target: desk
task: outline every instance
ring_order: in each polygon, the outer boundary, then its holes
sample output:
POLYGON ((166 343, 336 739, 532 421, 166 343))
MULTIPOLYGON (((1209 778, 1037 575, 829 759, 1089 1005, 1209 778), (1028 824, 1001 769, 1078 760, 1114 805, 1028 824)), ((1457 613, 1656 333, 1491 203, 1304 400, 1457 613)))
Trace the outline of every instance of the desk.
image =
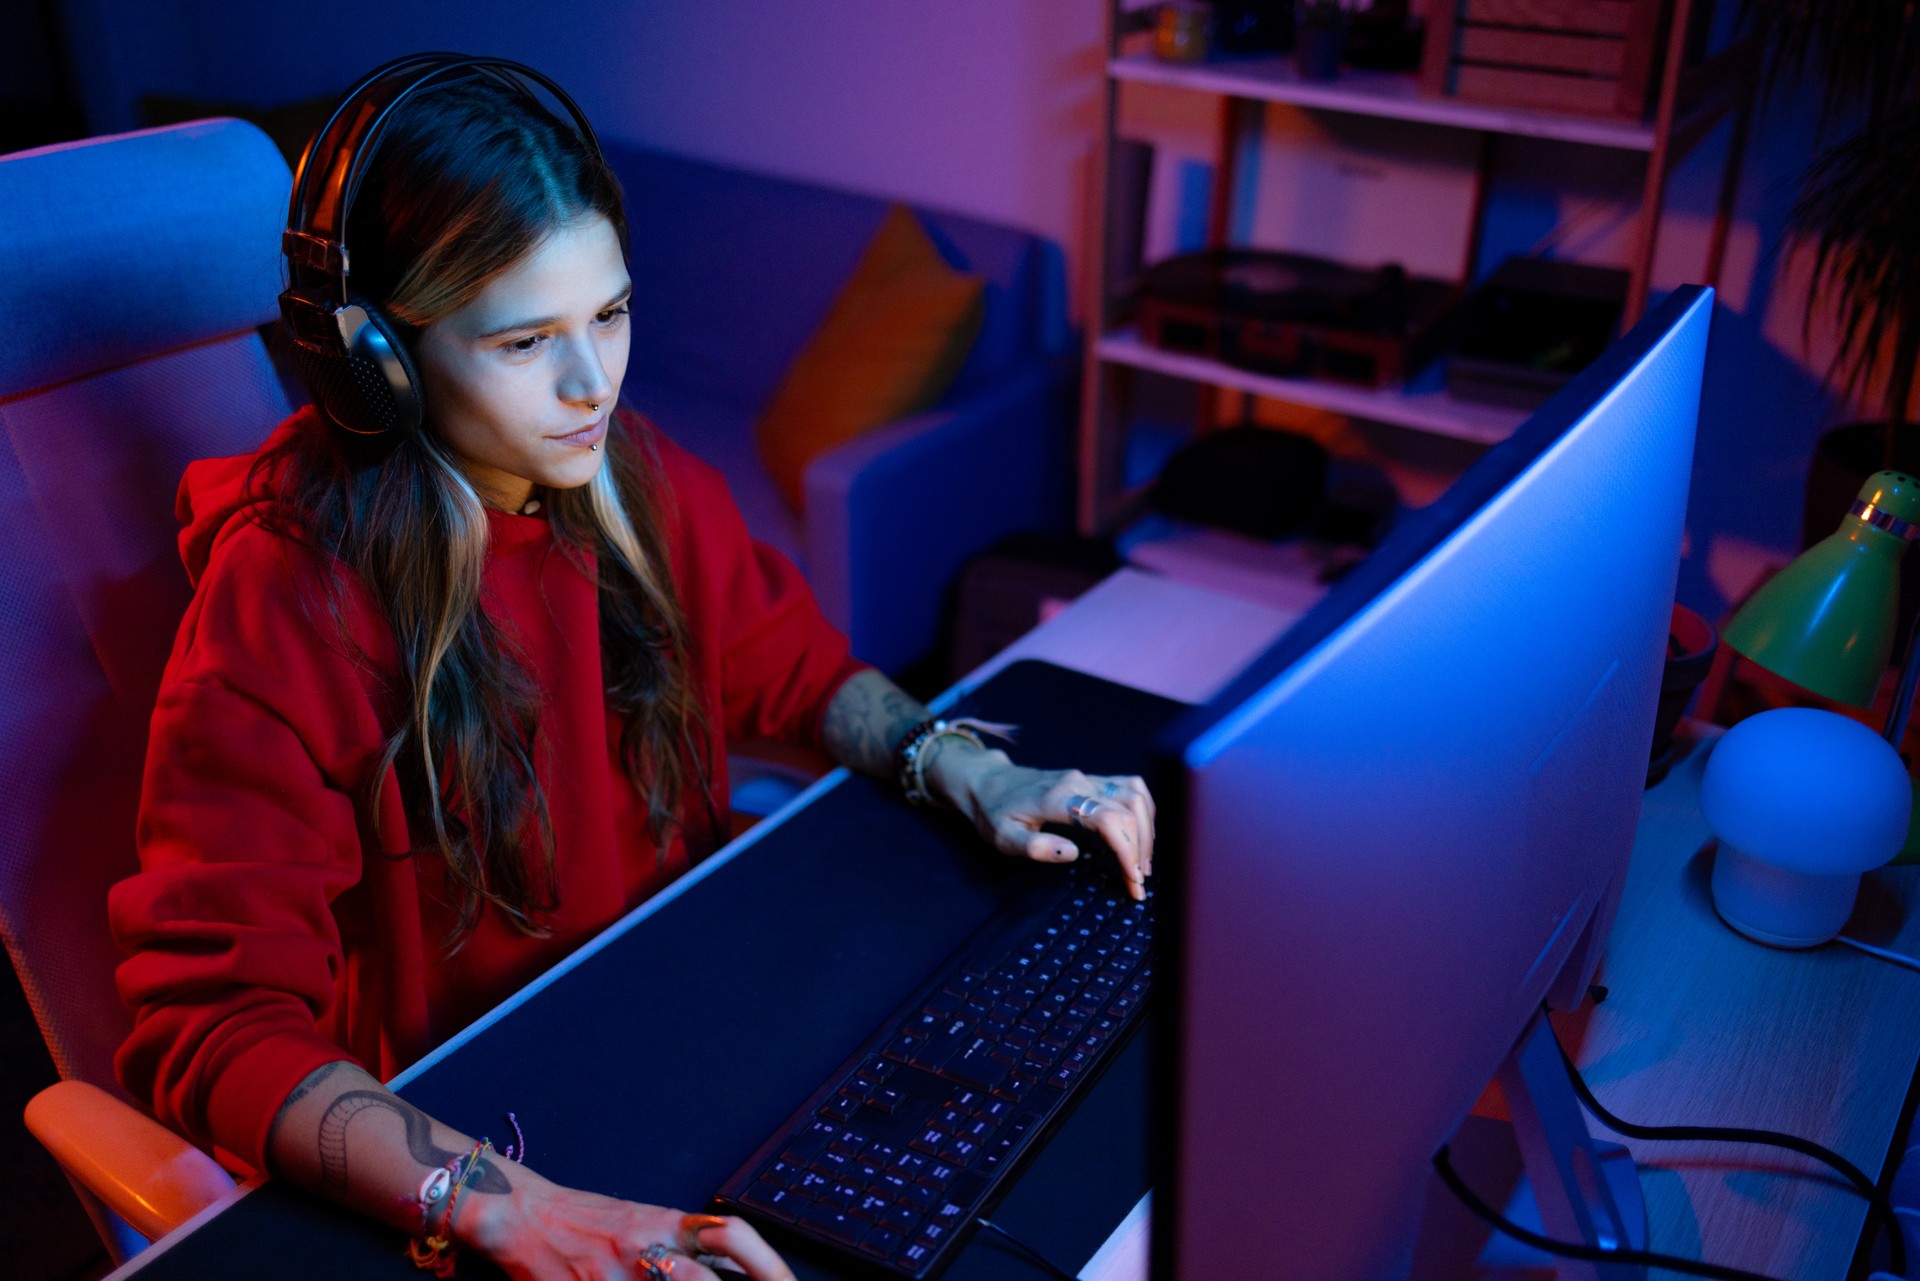
MULTIPOLYGON (((1873 1173, 1881 1166, 1920 1047, 1920 977, 1851 952, 1778 953, 1746 941, 1716 922, 1707 895, 1707 833, 1695 800, 1704 752, 1698 743, 1649 794, 1602 981, 1612 988, 1608 1002, 1564 1021, 1561 1029, 1602 1101, 1629 1119, 1754 1125, 1791 1131, 1835 1147, 1873 1173)), ((1790 1154, 1706 1145, 1631 1144, 1642 1164, 1655 1248, 1800 1279, 1843 1276, 1865 1215, 1860 1201, 1790 1154)), ((1043 658, 1182 701, 1204 700, 1284 630, 1293 616, 1134 571, 1121 571, 962 683, 969 689, 1022 658, 1043 658)), ((627 947, 623 972, 601 975, 601 1007, 619 1009, 652 964, 679 973, 723 969, 732 943, 721 929, 689 941, 685 917, 712 923, 714 902, 725 894, 788 896, 818 867, 757 865, 740 855, 774 833, 830 820, 835 790, 866 785, 837 770, 772 819, 608 931, 658 943, 627 947)), ((177 1233, 114 1276, 248 1276, 264 1256, 240 1229, 324 1231, 328 1257, 272 1250, 277 1276, 418 1275, 396 1258, 394 1234, 306 1197, 267 1187, 177 1233)), ((1101 1080, 1102 1101, 1081 1107, 1011 1198, 1060 1197, 1059 1218, 1108 1215, 1091 1233, 1078 1224, 1079 1258, 1090 1258, 1111 1225, 1129 1219, 1101 1251, 1100 1281, 1142 1276, 1143 1214, 1128 1219, 1141 1136, 1112 1123, 1146 1102, 1138 1061, 1101 1080), (1096 1170, 1103 1148, 1125 1153, 1096 1170)), ((898 958, 906 989, 965 934, 965 921, 991 908, 1003 872, 1027 871, 964 858, 917 868, 911 881, 879 857, 845 875, 849 892, 940 894, 953 910, 927 938, 853 903, 833 923, 856 954, 898 958)), ((510 1106, 537 1123, 542 1060, 500 1049, 481 1026, 395 1080, 412 1101, 478 1133, 510 1106)), ((1869 875, 1851 933, 1890 947, 1920 952, 1911 869, 1869 875)), ((660 1155, 653 1169, 591 1184, 616 1194, 639 1196, 656 1187, 714 1188, 738 1159, 679 1146, 660 1155)), ((669 1073, 676 1081, 713 1077, 719 1087, 755 1081, 756 1035, 719 1030, 704 1036, 669 1073)), ((594 1165, 621 1136, 575 1131, 557 1115, 528 1128, 535 1165, 555 1178, 594 1165)), ((824 1058, 809 1086, 877 1019, 864 1011, 885 995, 825 1010, 829 1025, 791 1033, 794 1057, 824 1058)), ((761 995, 770 1041, 784 1046, 796 992, 778 987, 761 995)), ((643 1047, 636 1030, 632 1052, 635 1117, 655 1135, 672 1120, 641 1102, 643 1047)), ((766 1115, 728 1119, 740 1133, 763 1135, 783 1118, 792 1101, 762 1103, 766 1115)), ((875 836, 877 848, 925 825, 902 807, 875 836)), ((1025 1276, 969 1257, 954 1274, 1025 1276)), ((569 1054, 570 1021, 561 1019, 545 1056, 569 1054)), ((941 848, 962 854, 973 834, 940 828, 941 848)), ((566 972, 590 970, 597 958, 586 955, 566 972)), ((550 1000, 578 999, 558 984, 550 1000)))

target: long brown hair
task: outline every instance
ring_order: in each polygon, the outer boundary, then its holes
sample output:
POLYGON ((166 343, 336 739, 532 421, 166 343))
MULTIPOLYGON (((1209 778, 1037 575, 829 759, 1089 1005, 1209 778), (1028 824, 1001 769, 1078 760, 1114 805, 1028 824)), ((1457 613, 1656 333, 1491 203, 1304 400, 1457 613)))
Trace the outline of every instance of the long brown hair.
MULTIPOLYGON (((299 435, 257 460, 249 481, 264 499, 263 520, 326 553, 335 571, 326 611, 344 634, 345 575, 356 575, 389 620, 398 649, 402 708, 365 795, 370 805, 390 769, 397 775, 415 831, 429 830, 457 891, 457 921, 445 943, 456 951, 491 902, 526 934, 546 933, 535 918, 559 902, 553 833, 534 763, 541 713, 538 686, 478 601, 490 534, 483 501, 433 431, 431 404, 425 429, 401 439, 359 437, 337 430, 299 435)), ((347 228, 356 292, 382 303, 410 342, 426 326, 467 304, 551 232, 579 218, 604 215, 627 243, 623 195, 616 179, 575 132, 534 101, 486 79, 423 90, 397 108, 357 195, 347 228)), ((649 807, 650 832, 661 858, 677 828, 683 794, 697 784, 712 821, 710 734, 688 671, 686 622, 669 577, 655 465, 646 444, 617 427, 606 434, 607 460, 589 485, 547 494, 548 517, 557 546, 583 570, 592 563, 597 584, 604 682, 609 706, 624 717, 621 763, 649 807)))

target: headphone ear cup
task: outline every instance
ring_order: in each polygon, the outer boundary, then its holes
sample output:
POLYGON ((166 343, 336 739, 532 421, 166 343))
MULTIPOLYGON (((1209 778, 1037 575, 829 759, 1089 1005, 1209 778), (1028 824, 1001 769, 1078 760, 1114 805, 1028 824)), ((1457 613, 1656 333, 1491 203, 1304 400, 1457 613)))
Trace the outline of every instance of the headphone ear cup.
POLYGON ((293 344, 295 364, 316 404, 343 429, 360 435, 409 434, 419 429, 423 419, 422 383, 398 325, 376 305, 355 297, 335 314, 339 339, 320 348, 300 341, 293 344))

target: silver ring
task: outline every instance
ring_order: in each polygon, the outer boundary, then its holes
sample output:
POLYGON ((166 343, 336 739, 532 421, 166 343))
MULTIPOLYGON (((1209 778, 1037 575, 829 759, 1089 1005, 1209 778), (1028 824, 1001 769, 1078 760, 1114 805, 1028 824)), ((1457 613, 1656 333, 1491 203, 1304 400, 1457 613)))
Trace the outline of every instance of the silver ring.
POLYGON ((667 1256, 673 1253, 673 1248, 663 1243, 655 1242, 647 1247, 639 1257, 638 1263, 648 1281, 670 1281, 675 1267, 675 1261, 667 1256))
POLYGON ((1067 809, 1073 823, 1083 827, 1088 826, 1090 817, 1102 806, 1100 801, 1084 795, 1076 795, 1069 798, 1067 809))

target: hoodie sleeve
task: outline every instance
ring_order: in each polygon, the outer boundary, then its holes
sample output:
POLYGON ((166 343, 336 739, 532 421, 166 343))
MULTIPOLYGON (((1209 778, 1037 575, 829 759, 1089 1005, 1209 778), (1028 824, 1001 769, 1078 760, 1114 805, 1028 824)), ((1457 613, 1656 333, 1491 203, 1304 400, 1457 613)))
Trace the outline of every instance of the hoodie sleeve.
POLYGON ((170 1127, 263 1169, 268 1126, 293 1087, 316 1066, 351 1057, 318 1030, 318 1021, 333 1004, 344 951, 331 903, 361 876, 362 839, 352 795, 380 740, 378 720, 360 668, 328 643, 303 609, 299 565, 316 581, 308 554, 248 524, 221 540, 178 633, 153 716, 137 832, 142 870, 111 890, 110 924, 127 957, 115 973, 120 993, 135 1014, 135 1028, 115 1059, 120 1082, 170 1127))
POLYGON ((722 475, 636 416, 628 427, 645 433, 658 462, 673 544, 675 585, 699 650, 708 651, 717 680, 727 742, 774 738, 819 749, 821 727, 828 704, 848 678, 871 666, 852 657, 847 639, 825 617, 804 577, 785 554, 752 538, 722 475))

